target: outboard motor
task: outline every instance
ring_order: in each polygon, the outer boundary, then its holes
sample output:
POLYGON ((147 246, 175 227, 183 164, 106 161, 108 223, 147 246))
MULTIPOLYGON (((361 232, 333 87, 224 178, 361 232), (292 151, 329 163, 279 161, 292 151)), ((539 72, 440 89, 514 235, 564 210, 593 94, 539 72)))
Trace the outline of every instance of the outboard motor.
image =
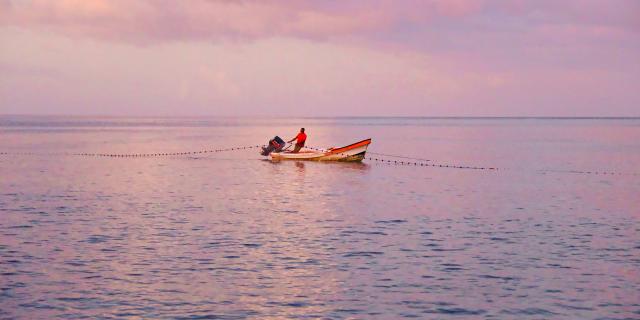
POLYGON ((262 148, 261 155, 266 156, 267 156, 272 152, 280 152, 284 148, 286 144, 284 140, 282 140, 279 136, 275 136, 274 138, 270 140, 267 146, 263 146, 262 148))

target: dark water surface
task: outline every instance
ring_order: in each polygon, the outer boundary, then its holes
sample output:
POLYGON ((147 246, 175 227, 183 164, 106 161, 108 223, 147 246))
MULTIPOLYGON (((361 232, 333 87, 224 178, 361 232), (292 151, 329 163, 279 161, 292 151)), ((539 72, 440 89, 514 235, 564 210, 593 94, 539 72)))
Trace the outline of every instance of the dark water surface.
POLYGON ((0 157, 0 318, 40 319, 57 318, 169 318, 200 319, 291 318, 556 319, 640 319, 640 119, 441 119, 395 118, 255 119, 161 119, 0 117, 0 152, 11 153, 0 157), (300 126, 307 127, 309 145, 324 147, 344 145, 365 138, 374 138, 369 151, 432 159, 433 163, 500 167, 497 171, 387 165, 365 160, 363 164, 263 161, 255 149, 191 157, 115 158, 51 155, 47 152, 134 153, 177 152, 260 144, 276 134, 291 138, 300 126), (617 173, 604 175, 568 173, 573 170, 617 173))

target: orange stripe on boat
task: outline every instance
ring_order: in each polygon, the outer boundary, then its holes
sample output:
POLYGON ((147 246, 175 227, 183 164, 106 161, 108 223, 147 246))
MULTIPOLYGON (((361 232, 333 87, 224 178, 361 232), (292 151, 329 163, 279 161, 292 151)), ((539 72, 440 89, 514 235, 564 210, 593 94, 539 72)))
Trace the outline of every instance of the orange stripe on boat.
POLYGON ((326 155, 334 154, 344 152, 353 149, 363 146, 369 145, 371 143, 371 139, 367 139, 359 142, 357 142, 353 144, 339 148, 331 150, 331 151, 326 153, 326 155))

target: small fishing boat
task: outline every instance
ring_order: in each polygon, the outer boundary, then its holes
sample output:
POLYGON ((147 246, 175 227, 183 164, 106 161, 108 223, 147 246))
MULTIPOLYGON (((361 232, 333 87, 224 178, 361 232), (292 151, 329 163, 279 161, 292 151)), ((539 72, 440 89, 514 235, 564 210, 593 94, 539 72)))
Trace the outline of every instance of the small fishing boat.
POLYGON ((318 149, 313 149, 303 148, 300 152, 294 153, 285 151, 275 152, 271 152, 270 155, 273 160, 302 160, 325 161, 337 161, 358 162, 364 159, 367 148, 371 142, 371 139, 366 139, 340 148, 318 149))

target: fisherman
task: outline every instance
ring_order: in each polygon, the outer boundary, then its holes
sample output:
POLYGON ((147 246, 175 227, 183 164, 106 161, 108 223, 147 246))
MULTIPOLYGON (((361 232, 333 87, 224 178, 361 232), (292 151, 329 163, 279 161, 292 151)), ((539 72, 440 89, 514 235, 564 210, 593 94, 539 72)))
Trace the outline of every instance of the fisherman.
POLYGON ((307 136, 305 133, 305 128, 301 128, 299 134, 298 132, 297 136, 287 142, 290 143, 295 140, 297 140, 294 149, 291 153, 298 153, 303 146, 304 148, 304 146, 307 136))

